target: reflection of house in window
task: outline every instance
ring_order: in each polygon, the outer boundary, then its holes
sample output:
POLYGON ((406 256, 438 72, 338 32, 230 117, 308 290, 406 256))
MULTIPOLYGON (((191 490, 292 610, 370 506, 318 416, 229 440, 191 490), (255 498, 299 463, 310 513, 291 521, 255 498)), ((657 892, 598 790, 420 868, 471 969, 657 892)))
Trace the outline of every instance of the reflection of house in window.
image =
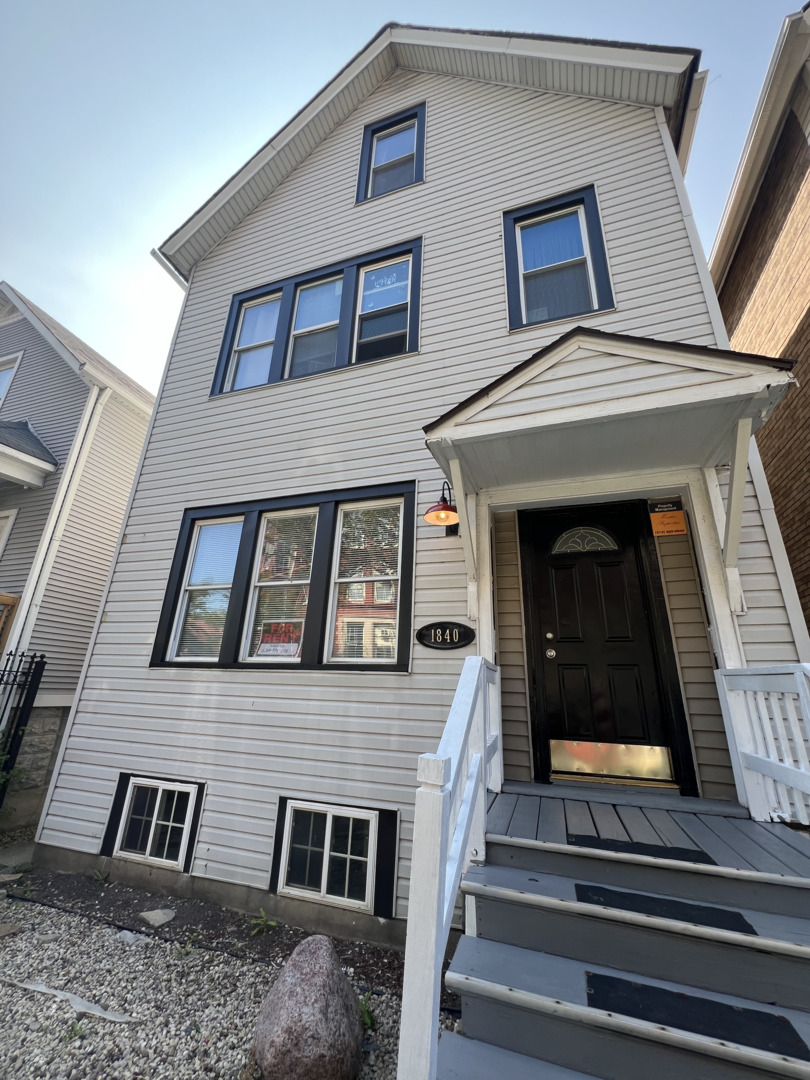
POLYGON ((393 581, 379 581, 374 583, 374 604, 389 603, 395 602, 395 590, 393 581))
POLYGON ((363 603, 365 599, 366 586, 364 582, 351 582, 346 585, 345 598, 348 602, 357 603, 363 603))
POLYGON ((395 627, 393 622, 388 623, 375 623, 373 627, 373 657, 376 659, 393 659, 395 654, 395 627))
POLYGON ((346 622, 345 627, 345 634, 344 655, 352 657, 362 657, 364 654, 363 642, 364 643, 364 622, 346 622))

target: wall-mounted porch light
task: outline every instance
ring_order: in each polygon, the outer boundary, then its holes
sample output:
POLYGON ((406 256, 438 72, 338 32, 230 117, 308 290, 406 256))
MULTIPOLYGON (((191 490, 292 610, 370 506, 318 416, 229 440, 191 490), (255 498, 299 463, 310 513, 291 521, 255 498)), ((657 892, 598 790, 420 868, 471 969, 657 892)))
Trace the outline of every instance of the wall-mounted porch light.
POLYGON ((446 526, 453 529, 453 534, 457 533, 457 528, 459 521, 459 517, 456 506, 450 502, 451 495, 449 483, 444 481, 439 501, 428 509, 424 516, 424 520, 429 524, 439 526, 446 526))

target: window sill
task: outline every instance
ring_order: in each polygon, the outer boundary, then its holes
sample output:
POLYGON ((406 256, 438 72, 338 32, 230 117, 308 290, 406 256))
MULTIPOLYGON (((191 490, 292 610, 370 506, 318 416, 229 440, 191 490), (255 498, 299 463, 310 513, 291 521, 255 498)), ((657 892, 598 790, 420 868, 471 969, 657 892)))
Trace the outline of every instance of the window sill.
POLYGON ((138 864, 177 872, 182 872, 182 866, 176 862, 169 862, 158 859, 118 851, 113 853, 113 858, 119 859, 138 864))
POLYGON ((317 665, 285 662, 281 663, 269 663, 258 661, 244 661, 233 664, 226 664, 201 661, 164 660, 150 663, 149 668, 187 669, 213 671, 230 671, 245 670, 269 672, 276 671, 337 672, 335 671, 386 674, 410 674, 410 664, 352 663, 348 661, 317 665))
POLYGON ((372 905, 364 902, 318 894, 305 890, 300 890, 285 886, 278 889, 278 895, 325 905, 346 910, 360 911, 370 914, 372 913, 372 905))
POLYGON ((598 316, 602 316, 618 311, 617 307, 615 306, 608 308, 602 308, 579 314, 557 319, 523 324, 519 326, 509 327, 508 334, 518 334, 522 332, 567 324, 574 326, 579 325, 580 321, 591 319, 598 316))

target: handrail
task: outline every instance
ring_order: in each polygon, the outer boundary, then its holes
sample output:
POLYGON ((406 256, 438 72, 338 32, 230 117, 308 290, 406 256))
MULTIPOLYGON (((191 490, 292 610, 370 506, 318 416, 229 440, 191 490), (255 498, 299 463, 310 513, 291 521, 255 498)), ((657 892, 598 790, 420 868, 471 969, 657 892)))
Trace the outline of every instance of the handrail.
POLYGON ((465 661, 437 753, 421 755, 418 761, 413 840, 397 1080, 435 1080, 436 1072, 441 971, 461 878, 471 862, 484 862, 486 791, 500 791, 502 784, 502 743, 500 727, 500 670, 482 657, 468 657, 465 661))
POLYGON ((793 664, 741 669, 726 669, 715 672, 740 801, 747 806, 753 819, 810 824, 810 756, 807 751, 810 740, 810 664, 793 664))

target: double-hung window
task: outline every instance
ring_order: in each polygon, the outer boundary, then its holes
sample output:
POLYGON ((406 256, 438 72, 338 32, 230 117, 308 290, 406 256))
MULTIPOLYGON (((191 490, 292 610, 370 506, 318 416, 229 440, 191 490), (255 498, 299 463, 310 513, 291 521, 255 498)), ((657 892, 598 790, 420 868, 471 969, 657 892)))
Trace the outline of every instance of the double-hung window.
POLYGON ((214 664, 234 667, 252 665, 314 668, 326 665, 407 670, 409 656, 414 484, 404 483, 316 496, 303 496, 186 512, 156 638, 152 663, 214 664))
POLYGON ((413 240, 336 265, 238 294, 233 298, 212 393, 227 393, 301 377, 312 376, 343 367, 401 355, 418 350, 419 290, 421 271, 421 241, 413 240))
POLYGON ((363 202, 421 182, 424 177, 425 103, 408 110, 401 112, 369 125, 364 130, 358 179, 357 202, 363 202))
POLYGON ((613 307, 613 299, 594 188, 587 188, 503 215, 510 329, 566 319, 613 307))

